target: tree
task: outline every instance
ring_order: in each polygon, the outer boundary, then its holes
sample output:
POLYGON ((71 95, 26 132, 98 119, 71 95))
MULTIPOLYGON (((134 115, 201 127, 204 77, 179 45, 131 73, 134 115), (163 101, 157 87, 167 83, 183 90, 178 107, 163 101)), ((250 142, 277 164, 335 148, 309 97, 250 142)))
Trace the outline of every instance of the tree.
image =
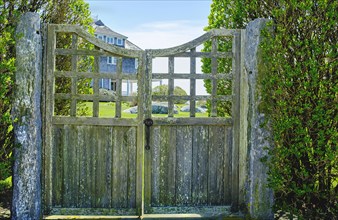
POLYGON ((10 112, 11 108, 13 83, 15 76, 15 40, 14 35, 17 24, 21 15, 26 12, 36 12, 41 14, 43 22, 48 23, 63 23, 76 24, 80 25, 90 31, 92 21, 90 16, 89 5, 82 0, 63 0, 59 1, 53 0, 13 0, 9 1, 5 0, 0 0, 0 115, 0 127, 0 180, 4 179, 11 175, 11 160, 13 145, 13 141, 12 122, 10 118, 10 112))
MULTIPOLYGON (((169 94, 169 92, 168 85, 164 84, 164 85, 157 86, 153 89, 152 94, 155 95, 164 96, 168 96, 169 94)), ((175 87, 173 92, 175 96, 186 96, 187 94, 181 87, 177 86, 175 87)), ((183 100, 173 102, 176 104, 183 104, 187 101, 183 100)))
MULTIPOLYGON (((230 29, 234 28, 243 28, 244 24, 242 20, 243 19, 242 12, 243 6, 241 1, 226 1, 213 1, 211 7, 211 12, 208 18, 209 24, 204 30, 207 31, 217 28, 222 28, 226 27, 230 29), (237 13, 232 17, 226 18, 225 10, 230 10, 237 13)), ((232 80, 217 80, 217 95, 232 95, 232 80)), ((222 74, 226 74, 231 73, 232 67, 232 59, 227 59, 223 58, 217 60, 218 65, 217 72, 222 74)), ((232 110, 231 102, 217 102, 217 115, 221 117, 231 116, 231 108, 232 110)), ((232 38, 228 37, 223 37, 218 39, 218 51, 225 52, 231 51, 232 45, 232 38)), ((202 58, 202 72, 206 74, 211 74, 211 58, 202 58)), ((212 85, 211 80, 205 80, 204 83, 207 92, 211 94, 212 89, 212 85)), ((204 43, 203 52, 210 52, 212 45, 211 40, 204 43)), ((210 112, 210 104, 211 103, 207 102, 208 108, 210 112)))
MULTIPOLYGON (((269 185, 275 192, 275 208, 287 211, 306 219, 334 219, 338 214, 337 202, 338 192, 338 153, 337 148, 338 130, 337 85, 338 71, 338 2, 321 0, 311 1, 304 1, 242 0, 236 1, 226 0, 220 1, 214 0, 212 4, 209 19, 209 26, 205 29, 222 27, 227 28, 244 28, 249 21, 259 17, 271 18, 272 32, 264 31, 265 39, 261 45, 262 59, 265 71, 260 76, 259 80, 261 85, 262 101, 261 109, 265 112, 271 123, 274 144, 275 148, 269 152, 271 156, 267 161, 270 171, 269 185)), ((208 68, 208 63, 204 62, 204 68, 208 68)), ((205 50, 209 50, 207 44, 205 50)))

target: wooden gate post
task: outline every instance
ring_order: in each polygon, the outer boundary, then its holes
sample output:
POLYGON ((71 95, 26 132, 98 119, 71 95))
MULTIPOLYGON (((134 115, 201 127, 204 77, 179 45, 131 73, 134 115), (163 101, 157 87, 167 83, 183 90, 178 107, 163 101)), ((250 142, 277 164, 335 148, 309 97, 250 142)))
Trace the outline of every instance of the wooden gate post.
POLYGON ((13 174, 13 192, 12 215, 12 219, 41 219, 41 151, 42 147, 41 134, 41 112, 40 108, 41 92, 42 66, 42 42, 40 28, 40 19, 38 14, 32 13, 25 13, 21 18, 16 31, 16 73, 14 99, 12 111, 12 115, 14 122, 15 150, 14 155, 15 160, 13 174))
MULTIPOLYGON (((266 27, 267 19, 256 19, 248 24, 246 29, 245 46, 245 74, 247 77, 247 89, 245 89, 248 99, 247 118, 248 128, 247 132, 248 150, 248 173, 246 189, 245 189, 247 205, 248 210, 251 216, 256 219, 273 219, 273 213, 271 208, 273 204, 273 191, 267 187, 267 174, 268 168, 260 160, 267 155, 267 148, 272 147, 270 141, 270 134, 268 130, 261 125, 264 123, 264 115, 258 108, 261 99, 260 92, 260 86, 258 82, 259 75, 262 74, 260 62, 261 63, 259 46, 261 39, 261 30, 266 27)), ((244 88, 245 84, 240 86, 244 88)))

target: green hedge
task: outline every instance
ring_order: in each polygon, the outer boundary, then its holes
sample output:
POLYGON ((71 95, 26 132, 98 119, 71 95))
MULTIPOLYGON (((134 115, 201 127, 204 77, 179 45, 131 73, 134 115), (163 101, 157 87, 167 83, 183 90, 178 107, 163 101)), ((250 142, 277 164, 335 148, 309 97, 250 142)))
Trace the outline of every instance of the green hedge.
POLYGON ((244 28, 249 21, 259 17, 271 18, 270 32, 264 33, 265 39, 261 46, 262 58, 265 70, 259 79, 262 91, 262 104, 259 108, 265 113, 270 122, 273 135, 274 149, 269 152, 270 157, 266 162, 270 169, 269 178, 269 186, 275 191, 275 209, 286 211, 296 215, 301 219, 335 219, 338 215, 338 153, 337 149, 338 129, 338 34, 338 1, 321 0, 317 1, 297 1, 247 0, 232 1, 228 0, 219 1, 214 0, 211 7, 211 12, 207 29, 220 27, 233 28, 244 28))
MULTIPOLYGON (((93 30, 91 26, 92 21, 88 3, 83 0, 63 0, 59 1, 41 0, 16 0, 8 1, 0 0, 0 181, 7 180, 7 181, 1 183, 8 183, 9 178, 12 174, 12 166, 13 162, 12 153, 14 146, 12 120, 10 114, 13 99, 12 98, 15 75, 15 29, 21 15, 27 12, 36 12, 40 14, 43 22, 46 23, 62 23, 77 24, 88 29, 93 33, 93 30)), ((79 64, 85 64, 90 61, 84 61, 79 64)), ((82 81, 82 86, 89 82, 82 81)), ((81 86, 80 91, 82 88, 87 89, 88 87, 81 86)), ((64 102, 62 106, 66 106, 64 102)))

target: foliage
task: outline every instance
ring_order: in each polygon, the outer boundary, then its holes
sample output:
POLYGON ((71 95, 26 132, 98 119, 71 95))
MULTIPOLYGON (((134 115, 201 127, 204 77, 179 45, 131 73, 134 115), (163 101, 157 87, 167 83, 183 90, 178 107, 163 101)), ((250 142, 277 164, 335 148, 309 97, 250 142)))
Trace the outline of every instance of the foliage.
POLYGON ((275 208, 281 210, 288 211, 302 219, 335 219, 338 214, 338 158, 337 145, 338 133, 337 129, 338 93, 337 75, 338 67, 338 2, 322 0, 312 1, 281 1, 263 0, 219 1, 213 0, 208 28, 220 27, 233 28, 242 28, 246 26, 247 22, 258 17, 271 18, 273 27, 271 32, 264 32, 265 37, 261 46, 262 58, 260 66, 263 71, 259 78, 262 100, 261 110, 266 113, 270 122, 273 135, 274 149, 269 151, 270 157, 267 163, 270 168, 269 183, 275 194, 275 208))
MULTIPOLYGON (((153 89, 152 94, 155 95, 164 96, 168 96, 169 94, 169 90, 168 85, 164 84, 164 85, 157 86, 153 89)), ((178 96, 187 96, 187 95, 186 91, 181 88, 182 87, 177 86, 175 87, 174 88, 173 95, 178 96)), ((183 100, 178 100, 180 101, 174 101, 174 104, 183 104, 187 101, 183 100)))
MULTIPOLYGON (((208 18, 209 22, 208 26, 203 30, 208 31, 214 29, 221 28, 225 27, 231 29, 240 28, 244 27, 242 11, 243 13, 243 5, 242 1, 232 1, 224 0, 222 1, 213 1, 211 7, 211 12, 208 18)), ((217 80, 217 95, 232 95, 232 80, 217 80)), ((217 61, 217 73, 224 74, 230 74, 232 70, 232 59, 220 58, 217 61)), ((231 52, 232 48, 232 38, 228 37, 218 37, 217 51, 222 52, 231 52)), ((231 111, 232 109, 231 102, 219 102, 217 105, 217 115, 221 117, 231 116, 231 111)), ((212 71, 210 58, 202 58, 202 72, 209 75, 212 71)), ((212 84, 211 80, 205 80, 204 83, 207 92, 210 94, 212 93, 212 84)), ((202 51, 206 52, 210 52, 212 48, 212 41, 206 41, 202 51)), ((210 111, 210 102, 207 103, 208 111, 210 111)))
POLYGON ((17 24, 21 15, 26 12, 36 12, 40 14, 44 23, 65 23, 78 24, 89 29, 91 21, 89 7, 83 0, 65 0, 59 1, 53 0, 0 0, 0 127, 0 180, 4 180, 11 175, 13 140, 12 122, 10 117, 10 113, 12 102, 13 85, 15 76, 15 40, 14 35, 17 24))
POLYGON ((0 192, 2 192, 2 191, 10 189, 12 186, 12 176, 9 176, 9 177, 3 180, 0 180, 0 192))
MULTIPOLYGON (((63 23, 79 25, 86 29, 89 33, 94 34, 94 30, 91 25, 92 21, 89 8, 89 5, 82 0, 66 0, 62 1, 54 1, 47 4, 41 19, 46 23, 63 24, 63 23)), ((58 93, 69 93, 71 86, 71 78, 60 77, 55 79, 55 91, 58 93)), ((57 56, 55 65, 58 70, 70 71, 72 68, 72 56, 57 56)), ((55 114, 60 115, 70 115, 70 100, 55 100, 55 114)), ((58 48, 71 48, 72 44, 73 36, 69 34, 58 34, 56 43, 58 48)), ((78 71, 82 71, 84 72, 88 71, 92 65, 93 67, 94 59, 91 55, 87 57, 78 57, 78 71)), ((90 87, 91 79, 78 79, 77 84, 77 89, 79 94, 92 94, 92 91, 90 87)), ((77 114, 82 115, 88 115, 88 108, 81 101, 77 101, 77 114)), ((79 40, 77 47, 80 49, 93 49, 93 46, 87 42, 79 40)))

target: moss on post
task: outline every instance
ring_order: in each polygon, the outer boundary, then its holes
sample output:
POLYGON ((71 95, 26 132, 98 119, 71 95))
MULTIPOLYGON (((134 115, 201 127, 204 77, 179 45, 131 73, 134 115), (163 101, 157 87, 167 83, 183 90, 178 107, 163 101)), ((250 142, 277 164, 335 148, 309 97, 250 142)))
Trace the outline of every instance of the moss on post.
POLYGON ((32 13, 26 13, 21 18, 16 31, 16 71, 15 88, 12 115, 14 121, 15 149, 14 157, 15 157, 13 180, 13 192, 12 219, 41 219, 41 123, 41 112, 40 108, 42 68, 42 41, 40 33, 40 19, 38 14, 32 13))
POLYGON ((248 24, 246 31, 245 63, 245 69, 248 76, 249 105, 248 108, 248 175, 246 187, 246 198, 248 211, 252 218, 257 219, 273 219, 272 207, 273 203, 273 191, 267 187, 268 167, 260 161, 266 157, 268 153, 267 148, 271 148, 270 137, 270 133, 266 128, 262 126, 265 121, 265 115, 260 111, 259 106, 261 102, 260 86, 258 82, 258 79, 262 73, 259 46, 261 39, 261 30, 266 27, 267 19, 256 19, 248 24))

